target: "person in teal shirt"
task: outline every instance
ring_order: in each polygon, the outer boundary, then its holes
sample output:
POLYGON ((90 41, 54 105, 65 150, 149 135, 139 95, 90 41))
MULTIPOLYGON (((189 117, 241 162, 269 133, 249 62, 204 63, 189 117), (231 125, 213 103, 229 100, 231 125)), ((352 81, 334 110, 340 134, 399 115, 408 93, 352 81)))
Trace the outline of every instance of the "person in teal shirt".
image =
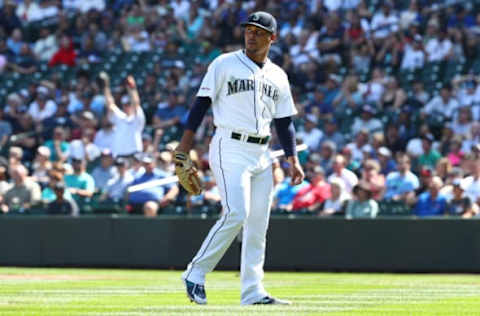
POLYGON ((425 154, 420 155, 418 159, 418 163, 419 167, 430 167, 431 169, 435 169, 437 163, 442 157, 442 156, 439 152, 432 148, 432 144, 434 140, 434 139, 433 135, 429 134, 427 134, 422 137, 422 146, 424 153, 425 154))
POLYGON ((85 160, 81 159, 72 159, 72 165, 75 173, 71 174, 65 175, 64 179, 65 183, 73 198, 78 204, 83 204, 89 201, 92 196, 93 196, 95 188, 94 178, 85 171, 85 160))
POLYGON ((52 139, 46 141, 44 145, 49 148, 51 153, 50 158, 51 161, 64 161, 67 159, 69 150, 69 143, 65 139, 66 136, 65 131, 62 127, 58 126, 54 130, 52 139))

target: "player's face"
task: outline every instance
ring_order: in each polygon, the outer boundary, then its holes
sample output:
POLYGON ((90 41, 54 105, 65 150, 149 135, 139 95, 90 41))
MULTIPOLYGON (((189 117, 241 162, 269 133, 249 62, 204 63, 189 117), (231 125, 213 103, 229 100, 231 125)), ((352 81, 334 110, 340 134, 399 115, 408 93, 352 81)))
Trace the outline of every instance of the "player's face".
POLYGON ((245 38, 245 45, 247 52, 254 54, 259 54, 264 52, 269 49, 270 45, 274 39, 275 36, 271 33, 261 28, 251 25, 246 25, 244 34, 245 38))

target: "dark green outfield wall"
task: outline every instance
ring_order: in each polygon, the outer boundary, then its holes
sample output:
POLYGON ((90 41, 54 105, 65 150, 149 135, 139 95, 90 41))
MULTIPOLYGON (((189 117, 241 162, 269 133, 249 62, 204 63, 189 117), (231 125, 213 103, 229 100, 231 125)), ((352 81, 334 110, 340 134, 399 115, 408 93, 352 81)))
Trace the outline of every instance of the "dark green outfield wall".
MULTIPOLYGON (((269 230, 266 263, 266 269, 345 270, 351 271, 454 272, 480 272, 480 220, 425 219, 421 220, 397 219, 358 220, 299 218, 295 219, 272 218, 269 230)), ((146 268, 184 268, 200 245, 215 220, 211 219, 176 218, 163 217, 155 219, 124 217, 89 217, 71 218, 49 217, 0 217, 0 265, 33 266, 141 267, 146 268)), ((237 269, 239 260, 239 244, 234 242, 218 267, 225 269, 237 269)))

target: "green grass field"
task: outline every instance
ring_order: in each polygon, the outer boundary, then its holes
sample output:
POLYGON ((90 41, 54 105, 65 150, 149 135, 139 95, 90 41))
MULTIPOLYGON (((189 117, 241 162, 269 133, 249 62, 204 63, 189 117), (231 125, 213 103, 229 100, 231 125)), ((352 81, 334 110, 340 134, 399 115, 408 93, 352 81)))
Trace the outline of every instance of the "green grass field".
POLYGON ((237 272, 216 272, 208 275, 206 287, 209 304, 205 306, 198 306, 187 301, 179 271, 83 269, 46 269, 0 268, 0 315, 18 316, 23 315, 47 316, 56 315, 208 315, 411 315, 480 315, 480 276, 472 275, 357 274, 347 273, 310 273, 290 272, 286 273, 266 272, 265 285, 273 295, 294 301, 292 306, 239 306, 240 281, 237 272))

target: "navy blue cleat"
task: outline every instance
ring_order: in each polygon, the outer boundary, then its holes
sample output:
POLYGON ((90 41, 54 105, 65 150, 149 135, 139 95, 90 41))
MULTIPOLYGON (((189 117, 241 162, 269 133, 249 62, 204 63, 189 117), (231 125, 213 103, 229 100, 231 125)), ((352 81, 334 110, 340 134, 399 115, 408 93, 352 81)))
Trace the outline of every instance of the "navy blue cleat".
POLYGON ((207 300, 204 286, 199 284, 194 283, 184 279, 186 290, 187 295, 191 302, 194 302, 201 305, 207 304, 207 300))
POLYGON ((279 299, 268 296, 266 296, 254 303, 252 304, 255 305, 291 305, 292 303, 290 301, 284 300, 279 299))

